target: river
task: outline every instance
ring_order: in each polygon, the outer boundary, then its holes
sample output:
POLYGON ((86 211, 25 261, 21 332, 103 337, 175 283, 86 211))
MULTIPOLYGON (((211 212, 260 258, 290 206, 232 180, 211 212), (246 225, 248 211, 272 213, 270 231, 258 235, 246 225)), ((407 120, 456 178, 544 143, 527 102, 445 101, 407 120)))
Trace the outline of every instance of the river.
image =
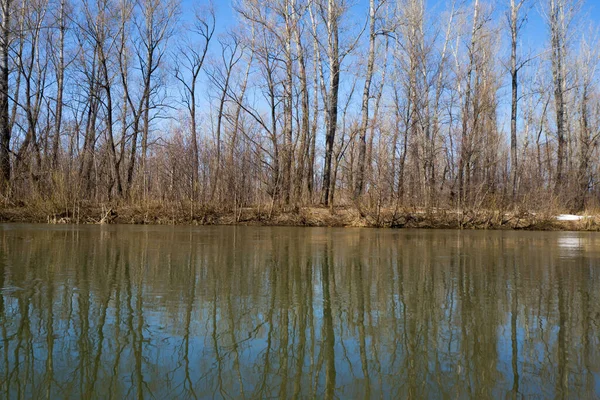
POLYGON ((0 224, 0 396, 4 398, 326 398, 600 398, 600 234, 563 232, 388 230, 352 228, 96 226, 61 226, 0 224))

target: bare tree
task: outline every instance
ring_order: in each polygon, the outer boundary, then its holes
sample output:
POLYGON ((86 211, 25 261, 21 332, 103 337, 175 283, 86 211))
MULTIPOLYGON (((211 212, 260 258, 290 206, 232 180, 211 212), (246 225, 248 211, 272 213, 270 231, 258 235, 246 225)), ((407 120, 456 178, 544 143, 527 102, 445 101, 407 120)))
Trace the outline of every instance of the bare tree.
POLYGON ((296 54, 298 70, 299 93, 301 106, 300 137, 300 146, 297 161, 294 191, 294 197, 297 203, 302 201, 304 188, 307 187, 307 183, 311 178, 306 173, 312 169, 306 164, 310 162, 310 146, 311 142, 310 121, 310 98, 307 67, 308 67, 307 56, 305 46, 302 39, 302 32, 304 27, 301 20, 306 14, 308 5, 299 4, 294 0, 293 5, 292 21, 293 39, 296 45, 296 54))
MULTIPOLYGON (((362 35, 362 31, 357 33, 344 48, 340 48, 340 24, 350 5, 345 0, 319 0, 317 6, 320 18, 323 22, 326 35, 326 45, 322 46, 326 49, 328 80, 327 86, 325 89, 323 73, 323 65, 320 65, 319 71, 325 106, 325 151, 322 184, 321 202, 326 206, 333 204, 332 187, 336 182, 332 178, 332 167, 335 139, 338 126, 338 107, 341 65, 346 56, 353 51, 362 35)), ((316 20, 316 14, 311 7, 310 11, 315 41, 319 37, 316 20)), ((321 64, 319 51, 317 55, 317 62, 321 64)))
POLYGON ((331 179, 331 171, 334 143, 337 129, 338 117, 338 101, 340 74, 339 28, 339 22, 342 11, 341 5, 334 0, 327 0, 326 22, 327 40, 327 53, 329 69, 329 84, 327 97, 326 114, 326 141, 325 156, 323 174, 323 190, 322 201, 326 205, 331 204, 330 193, 332 184, 331 179))
POLYGON ((46 79, 49 70, 48 31, 45 27, 49 5, 46 0, 32 2, 26 7, 21 7, 19 41, 19 58, 16 62, 16 74, 23 83, 22 98, 14 103, 16 133, 22 133, 22 140, 16 147, 14 169, 19 181, 29 180, 34 193, 39 193, 42 185, 42 174, 47 174, 49 170, 43 168, 42 162, 43 152, 46 147, 48 130, 47 124, 42 125, 41 121, 44 115, 47 88, 46 79))
POLYGON ((510 138, 511 158, 511 179, 512 193, 510 194, 514 203, 517 192, 518 170, 517 141, 517 136, 518 96, 518 87, 519 83, 518 76, 519 70, 523 67, 524 63, 518 63, 518 53, 517 55, 519 34, 526 20, 527 15, 520 12, 526 0, 510 0, 510 7, 508 19, 509 23, 511 39, 510 73, 511 77, 511 134, 510 138))
POLYGON ((64 80, 65 68, 65 45, 66 23, 66 9, 67 5, 66 0, 61 0, 60 5, 58 19, 59 38, 58 39, 58 53, 57 58, 54 52, 53 60, 55 65, 56 83, 57 88, 55 112, 55 125, 52 149, 52 168, 58 168, 58 158, 62 125, 63 111, 64 80))
POLYGON ((532 207, 557 198, 562 206, 579 210, 595 206, 600 168, 597 129, 600 113, 597 74, 597 36, 588 36, 572 25, 582 0, 546 0, 549 52, 533 43, 529 56, 521 55, 527 16, 538 11, 526 0, 506 0, 502 14, 489 1, 453 1, 441 10, 427 6, 424 0, 234 0, 235 16, 241 24, 220 32, 217 13, 203 0, 190 29, 179 16, 178 0, 0 0, 0 183, 5 203, 45 198, 56 204, 150 201, 176 202, 193 216, 203 206, 220 206, 240 212, 244 207, 296 210, 301 206, 359 206, 361 216, 379 221, 383 209, 419 208, 532 207), (500 17, 505 19, 509 41, 500 43, 500 17), (510 91, 500 91, 503 73, 510 82, 510 91), (510 121, 499 119, 510 102, 510 121), (507 53, 507 74, 498 67, 507 53), (218 31, 221 45, 212 47, 218 31), (172 101, 178 90, 182 101, 172 101))
POLYGON ((554 99, 556 118, 556 127, 557 145, 556 168, 554 187, 554 194, 557 195, 561 194, 564 183, 565 173, 567 137, 567 121, 566 98, 567 84, 566 77, 565 60, 567 49, 567 36, 570 23, 575 12, 576 2, 571 0, 549 0, 548 20, 550 33, 551 49, 551 59, 554 90, 554 99))
POLYGON ((0 25, 0 168, 1 188, 3 191, 9 182, 11 177, 10 148, 11 136, 9 112, 9 57, 10 35, 10 22, 11 0, 2 0, 0 6, 2 17, 0 25))
POLYGON ((211 191, 210 200, 213 201, 218 186, 220 182, 222 145, 223 125, 225 113, 226 102, 228 98, 233 71, 236 65, 242 58, 243 52, 243 48, 239 39, 236 34, 231 34, 227 37, 219 40, 221 47, 221 53, 220 62, 218 66, 209 72, 209 76, 214 85, 219 89, 219 100, 216 119, 216 153, 211 191))
POLYGON ((362 116, 359 139, 359 151, 358 166, 354 196, 357 197, 362 194, 364 186, 364 177, 366 166, 367 141, 366 137, 369 123, 369 103, 371 95, 371 86, 374 68, 375 58, 375 43, 378 32, 376 30, 377 13, 387 1, 380 1, 370 0, 369 5, 369 46, 367 63, 361 110, 362 116))
POLYGON ((578 60, 577 70, 580 76, 579 89, 579 135, 578 139, 579 155, 577 177, 577 193, 575 201, 575 209, 581 211, 585 209, 586 197, 589 190, 591 175, 592 152, 597 145, 600 132, 593 129, 593 123, 589 122, 593 114, 591 110, 597 102, 595 103, 593 99, 594 87, 594 80, 600 60, 600 55, 594 46, 593 48, 585 37, 581 42, 578 60))
POLYGON ((192 142, 193 156, 192 174, 193 190, 193 201, 197 200, 199 181, 198 175, 199 169, 199 150, 197 128, 197 114, 198 80, 203 67, 216 26, 216 18, 213 6, 206 9, 196 9, 196 17, 194 23, 193 33, 201 38, 201 43, 192 43, 187 45, 176 54, 182 57, 183 64, 176 60, 175 63, 175 77, 183 85, 183 101, 190 115, 190 130, 192 142))
MULTIPOLYGON (((134 45, 139 63, 139 68, 142 78, 138 103, 134 102, 129 88, 126 89, 128 98, 129 106, 134 117, 130 156, 127 174, 127 191, 129 191, 132 185, 137 155, 137 142, 139 134, 142 133, 141 144, 141 164, 143 192, 146 193, 147 176, 146 163, 148 152, 148 141, 150 126, 150 114, 152 109, 158 107, 152 101, 160 86, 154 79, 161 65, 167 50, 167 42, 173 33, 175 20, 178 9, 178 3, 174 0, 139 0, 138 4, 142 17, 133 21, 139 34, 139 38, 134 45)), ((125 80, 123 85, 130 86, 125 80)))

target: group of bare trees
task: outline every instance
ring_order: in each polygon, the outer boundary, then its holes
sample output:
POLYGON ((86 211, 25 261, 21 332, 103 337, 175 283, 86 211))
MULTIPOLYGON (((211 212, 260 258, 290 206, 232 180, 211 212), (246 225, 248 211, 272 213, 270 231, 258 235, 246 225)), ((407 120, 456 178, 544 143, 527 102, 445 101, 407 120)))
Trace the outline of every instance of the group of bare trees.
POLYGON ((585 19, 587 4, 576 0, 506 0, 502 2, 455 0, 432 5, 423 0, 369 0, 367 4, 349 0, 232 0, 233 21, 222 16, 230 5, 198 4, 192 11, 175 0, 0 0, 0 183, 4 205, 43 199, 58 202, 138 202, 148 200, 187 202, 229 208, 267 204, 285 206, 330 205, 426 207, 532 207, 550 202, 575 210, 595 207, 600 194, 598 152, 600 104, 596 71, 599 59, 594 28, 585 19), (530 18, 545 21, 546 30, 527 26, 530 18))

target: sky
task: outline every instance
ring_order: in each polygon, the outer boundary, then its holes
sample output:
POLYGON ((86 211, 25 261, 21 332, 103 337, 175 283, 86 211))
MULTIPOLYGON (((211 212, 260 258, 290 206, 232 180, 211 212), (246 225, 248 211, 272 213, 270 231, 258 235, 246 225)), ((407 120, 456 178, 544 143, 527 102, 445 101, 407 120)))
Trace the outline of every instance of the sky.
MULTIPOLYGON (((546 34, 546 28, 542 19, 539 14, 547 0, 527 0, 531 11, 529 13, 530 17, 525 30, 527 35, 533 40, 538 39, 546 34)), ((233 9, 233 0, 213 0, 217 13, 218 21, 218 29, 223 31, 232 26, 236 23, 235 11, 233 9)), ((581 16, 590 21, 600 21, 600 0, 581 0, 582 5, 581 16)), ((193 9, 195 4, 207 4, 209 0, 182 0, 182 14, 184 18, 187 16, 193 16, 193 9)), ((354 14, 358 16, 362 13, 366 19, 366 11, 368 8, 368 0, 354 0, 354 14)), ((450 0, 426 0, 428 8, 435 10, 443 9, 450 4, 450 0)), ((507 8, 510 0, 483 0, 484 3, 491 4, 495 4, 497 9, 507 8)), ((473 2, 470 0, 462 0, 466 5, 473 2)))
MULTIPOLYGON (((527 22, 522 31, 519 46, 522 56, 527 57, 531 54, 540 54, 548 45, 548 31, 543 13, 547 6, 548 0, 526 0, 525 8, 528 16, 527 22)), ((596 29, 596 36, 600 38, 600 0, 581 0, 581 5, 578 17, 574 22, 574 27, 584 32, 593 33, 593 29, 596 29)), ((238 20, 233 5, 236 0, 212 0, 216 10, 217 20, 216 35, 222 34, 237 24, 238 20)), ((502 28, 502 45, 500 58, 508 58, 508 33, 504 28, 506 24, 505 15, 511 0, 480 0, 482 4, 492 5, 494 9, 493 23, 502 28)), ((348 0, 355 3, 349 12, 355 24, 359 26, 366 22, 369 0, 348 0)), ((435 17, 442 14, 451 4, 450 0, 425 0, 429 11, 429 17, 435 21, 435 17)), ((509 85, 508 74, 506 74, 506 81, 500 91, 499 124, 503 125, 505 120, 509 121, 503 114, 508 112, 508 93, 509 85)), ((194 18, 194 6, 208 4, 209 0, 181 0, 181 16, 184 21, 194 18)), ((473 4, 474 0, 457 0, 457 3, 469 7, 473 4)), ((502 131, 506 126, 499 126, 502 131)), ((393 2, 402 0, 387 0, 393 2)), ((206 98, 207 103, 210 104, 210 100, 206 98)))
MULTIPOLYGON (((524 54, 539 52, 548 44, 548 31, 543 13, 547 6, 548 0, 526 0, 526 8, 528 16, 527 22, 523 28, 519 45, 521 50, 524 54)), ((600 0, 570 0, 575 2, 580 1, 581 5, 580 10, 574 24, 577 28, 589 34, 596 30, 596 35, 600 37, 599 29, 600 25, 600 0)), ((238 20, 232 4, 239 0, 211 0, 216 8, 217 18, 216 34, 222 34, 237 24, 238 20)), ((359 26, 366 22, 369 0, 348 0, 354 3, 351 12, 352 20, 359 26)), ((511 0, 481 0, 483 4, 492 4, 495 9, 494 21, 500 26, 505 27, 505 14, 511 0)), ((196 5, 208 4, 209 0, 182 0, 181 5, 182 16, 184 20, 193 18, 194 14, 193 10, 196 5)), ((450 0, 425 0, 431 16, 440 15, 440 11, 447 9, 451 4, 450 0)), ((507 51, 508 33, 503 31, 503 51, 507 51)), ((474 0, 456 0, 460 3, 470 7, 474 0)), ((403 0, 387 0, 393 2, 403 0)))

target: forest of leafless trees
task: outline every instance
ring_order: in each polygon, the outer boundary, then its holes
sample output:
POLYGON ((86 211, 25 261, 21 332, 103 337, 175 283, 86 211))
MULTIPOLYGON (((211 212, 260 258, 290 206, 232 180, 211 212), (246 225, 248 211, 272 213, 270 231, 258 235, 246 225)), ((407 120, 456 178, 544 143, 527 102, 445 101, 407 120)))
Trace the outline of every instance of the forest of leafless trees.
POLYGON ((598 34, 589 15, 590 2, 571 0, 295 0, 241 0, 206 2, 170 0, 0 0, 0 184, 3 207, 46 201, 55 203, 134 204, 151 201, 210 206, 229 210, 265 204, 290 209, 302 206, 325 206, 442 208, 535 209, 552 206, 571 211, 591 210, 600 205, 600 168, 598 144, 600 133, 599 49, 598 34))

